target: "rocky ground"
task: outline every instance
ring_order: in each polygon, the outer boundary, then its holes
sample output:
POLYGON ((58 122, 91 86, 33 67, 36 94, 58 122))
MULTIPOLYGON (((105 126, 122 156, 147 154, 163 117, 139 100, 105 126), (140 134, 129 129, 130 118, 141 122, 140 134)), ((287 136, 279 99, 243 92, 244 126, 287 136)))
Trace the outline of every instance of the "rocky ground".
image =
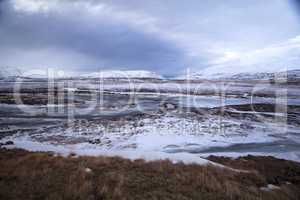
POLYGON ((256 155, 268 155, 300 161, 300 128, 299 124, 300 106, 298 86, 294 84, 282 85, 266 83, 253 84, 253 82, 203 82, 189 81, 188 85, 185 81, 159 80, 135 80, 129 88, 130 83, 116 80, 110 80, 104 83, 93 80, 61 80, 50 87, 46 82, 22 82, 19 88, 12 83, 2 83, 0 89, 0 136, 2 145, 11 148, 17 147, 35 151, 56 151, 60 153, 69 154, 73 152, 87 155, 102 152, 127 155, 123 152, 150 153, 166 153, 173 156, 179 153, 186 153, 191 154, 196 158, 212 155, 226 155, 235 156, 251 154, 256 155), (277 98, 273 98, 276 93, 282 94, 277 98), (279 91, 285 91, 285 96, 279 91), (189 95, 185 94, 190 91, 189 95))

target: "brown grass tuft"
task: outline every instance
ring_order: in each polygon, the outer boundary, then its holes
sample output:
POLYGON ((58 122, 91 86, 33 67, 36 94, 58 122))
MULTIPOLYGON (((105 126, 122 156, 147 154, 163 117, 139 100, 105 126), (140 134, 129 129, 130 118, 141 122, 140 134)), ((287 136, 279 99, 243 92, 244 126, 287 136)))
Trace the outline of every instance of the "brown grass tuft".
POLYGON ((283 200, 288 199, 299 199, 299 186, 294 182, 290 184, 280 184, 281 189, 268 192, 264 192, 259 188, 268 184, 268 178, 257 168, 246 168, 256 172, 251 173, 239 172, 215 167, 210 165, 206 166, 202 166, 194 164, 186 165, 182 163, 174 164, 167 160, 162 161, 146 162, 142 160, 131 161, 117 157, 62 157, 47 153, 32 153, 21 150, 12 150, 0 149, 0 199, 46 199, 50 200, 69 199, 87 200, 102 199, 178 199, 182 200, 187 199, 273 199, 283 200), (86 168, 91 169, 91 173, 86 172, 86 168))

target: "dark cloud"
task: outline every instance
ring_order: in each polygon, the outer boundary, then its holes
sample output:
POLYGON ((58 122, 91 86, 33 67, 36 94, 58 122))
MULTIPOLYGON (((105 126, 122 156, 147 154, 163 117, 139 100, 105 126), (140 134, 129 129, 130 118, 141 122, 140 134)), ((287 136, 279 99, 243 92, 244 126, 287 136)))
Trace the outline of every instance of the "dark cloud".
POLYGON ((21 8, 15 7, 17 0, 0 0, 0 66, 7 65, 18 66, 24 69, 43 67, 56 67, 68 70, 94 71, 100 69, 140 69, 154 71, 165 74, 172 74, 181 73, 187 67, 198 70, 208 67, 217 63, 222 65, 222 61, 230 59, 230 55, 241 54, 245 51, 253 51, 276 44, 294 37, 300 33, 300 21, 293 10, 299 4, 289 4, 288 2, 298 3, 298 0, 283 1, 279 0, 247 0, 243 1, 235 0, 221 1, 217 0, 205 1, 192 0, 187 3, 179 0, 149 1, 129 0, 125 2, 120 0, 73 0, 49 0, 27 0, 27 2, 34 2, 55 3, 55 8, 39 7, 23 1, 21 8), (103 10, 92 10, 100 6, 104 6, 103 10), (78 8, 77 3, 81 3, 78 8))
MULTIPOLYGON (((1 31, 0 32, 0 43, 3 45, 1 49, 8 48, 15 48, 22 51, 45 49, 55 49, 63 54, 65 50, 69 50, 91 58, 97 61, 93 66, 76 66, 76 57, 73 58, 76 69, 80 69, 88 71, 94 71, 101 68, 116 69, 122 68, 127 69, 142 69, 158 71, 163 73, 170 69, 165 67, 168 66, 175 71, 183 66, 185 57, 184 52, 172 42, 162 38, 158 34, 149 33, 139 30, 124 23, 115 23, 107 19, 96 19, 88 24, 77 15, 72 13, 66 14, 57 12, 49 13, 24 13, 18 14, 7 3, 2 5, 2 9, 4 13, 0 22, 1 31)), ((38 56, 35 61, 39 62, 38 56)))

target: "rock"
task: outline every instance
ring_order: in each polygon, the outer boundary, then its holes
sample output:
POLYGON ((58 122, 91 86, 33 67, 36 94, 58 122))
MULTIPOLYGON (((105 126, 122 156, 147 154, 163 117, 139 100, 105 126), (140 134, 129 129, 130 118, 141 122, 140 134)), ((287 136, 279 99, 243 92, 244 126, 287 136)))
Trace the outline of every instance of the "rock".
POLYGON ((101 142, 101 140, 99 139, 96 139, 94 140, 87 141, 91 144, 100 144, 101 142))
POLYGON ((144 122, 140 122, 139 125, 141 127, 145 125, 145 123, 144 122))
POLYGON ((263 191, 267 191, 268 192, 274 190, 279 190, 280 188, 280 187, 270 184, 268 184, 267 187, 261 187, 260 189, 263 191))
POLYGON ((85 172, 88 173, 92 173, 92 170, 89 168, 85 168, 85 172))
POLYGON ((171 144, 172 145, 168 145, 162 148, 166 149, 175 148, 180 148, 180 146, 171 144))
POLYGON ((135 128, 139 126, 138 121, 137 123, 136 121, 132 123, 133 127, 135 127, 135 128))
POLYGON ((164 108, 167 110, 173 110, 177 108, 177 106, 173 104, 169 103, 164 103, 163 105, 163 109, 164 108))
POLYGON ((71 157, 75 157, 76 155, 76 153, 72 152, 71 152, 69 156, 71 157))
POLYGON ((124 149, 136 149, 138 145, 135 143, 131 144, 129 144, 121 147, 124 149))

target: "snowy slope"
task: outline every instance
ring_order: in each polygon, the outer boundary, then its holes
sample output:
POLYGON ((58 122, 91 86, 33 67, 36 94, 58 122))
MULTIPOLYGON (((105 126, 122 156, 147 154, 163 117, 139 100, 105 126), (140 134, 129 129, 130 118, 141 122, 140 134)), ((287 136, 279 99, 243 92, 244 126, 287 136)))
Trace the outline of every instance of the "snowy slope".
POLYGON ((0 68, 0 77, 1 79, 15 77, 19 76, 21 73, 22 72, 18 69, 14 67, 6 67, 4 66, 0 68))
POLYGON ((191 73, 183 75, 178 75, 180 76, 175 77, 175 79, 182 80, 210 80, 221 79, 228 78, 232 75, 220 73, 212 74, 207 74, 200 72, 191 72, 191 73))
POLYGON ((89 73, 84 74, 86 73, 73 72, 69 71, 40 69, 29 70, 22 72, 19 69, 10 67, 4 67, 0 68, 0 78, 2 79, 6 79, 12 77, 20 77, 34 79, 46 79, 50 77, 50 76, 54 78, 89 78, 93 79, 97 78, 112 79, 162 79, 163 77, 155 73, 150 71, 140 70, 107 70, 89 73))
POLYGON ((300 70, 291 70, 287 71, 283 71, 275 73, 242 73, 231 76, 230 78, 234 79, 249 80, 266 80, 281 79, 285 79, 292 80, 297 79, 295 80, 300 80, 300 70))
POLYGON ((123 78, 125 79, 129 78, 131 79, 135 78, 140 79, 148 78, 149 79, 162 79, 162 76, 159 75, 153 72, 141 70, 131 70, 126 71, 116 70, 107 70, 103 71, 95 72, 91 73, 82 75, 81 77, 86 78, 99 78, 110 79, 108 78, 115 79, 123 78))
POLYGON ((287 78, 289 80, 299 80, 300 82, 300 70, 290 70, 288 71, 275 72, 271 72, 243 73, 230 73, 232 74, 226 73, 222 73, 208 74, 195 72, 188 75, 181 75, 175 78, 178 79, 199 80, 226 80, 230 79, 231 80, 268 80, 279 79, 283 79, 287 78))

